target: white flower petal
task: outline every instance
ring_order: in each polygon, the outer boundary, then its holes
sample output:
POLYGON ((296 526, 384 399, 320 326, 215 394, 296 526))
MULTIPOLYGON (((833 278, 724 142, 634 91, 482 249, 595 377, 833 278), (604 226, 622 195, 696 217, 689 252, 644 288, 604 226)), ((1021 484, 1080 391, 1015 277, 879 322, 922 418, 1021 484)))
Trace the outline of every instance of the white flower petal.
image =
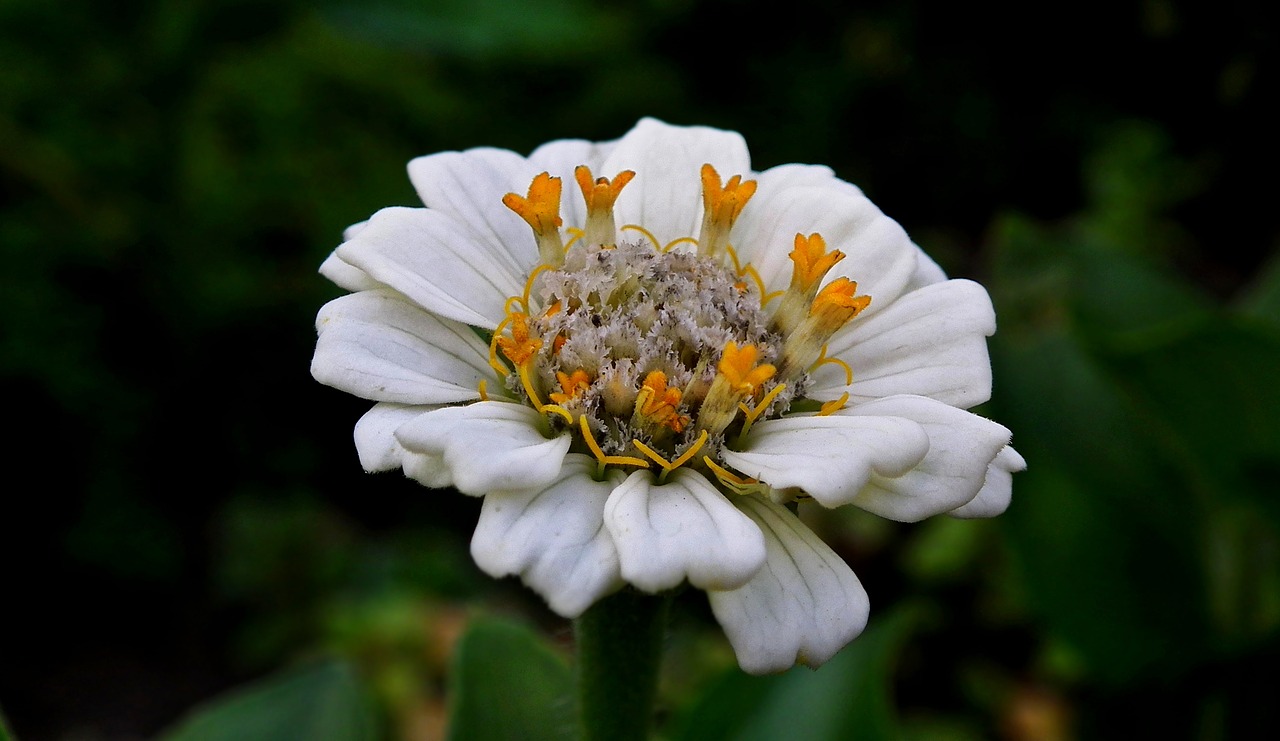
POLYGON ((1010 432, 999 424, 932 399, 916 396, 893 396, 837 412, 836 416, 848 417, 908 419, 918 423, 929 436, 928 454, 909 471, 897 476, 875 473, 852 501, 857 506, 890 519, 902 521, 914 521, 953 510, 973 500, 982 488, 990 465, 1010 439, 1010 432))
MULTIPOLYGON (((858 293, 873 298, 862 316, 869 316, 886 308, 901 294, 917 267, 917 249, 897 222, 884 215, 870 200, 845 183, 822 186, 789 186, 767 196, 757 217, 755 232, 734 230, 745 252, 770 290, 779 290, 789 285, 793 264, 788 256, 793 248, 796 234, 820 233, 830 250, 839 250, 847 256, 832 268, 824 283, 843 276, 858 283, 858 293)), ((744 211, 756 205, 753 200, 744 211)))
POLYGON ((733 467, 776 488, 799 487, 824 506, 833 507, 857 501, 859 494, 875 476, 901 476, 920 463, 929 451, 929 436, 925 429, 912 419, 889 416, 832 416, 791 417, 757 422, 745 440, 746 450, 722 449, 722 458, 733 467))
POLYGON ((609 481, 595 481, 592 476, 597 465, 595 459, 577 453, 566 456, 560 474, 545 488, 490 492, 485 496, 480 517, 471 542, 471 554, 480 568, 495 577, 519 574, 525 583, 545 598, 553 610, 564 617, 575 618, 597 600, 621 586, 618 555, 610 535, 603 523, 603 512, 608 498, 623 476, 616 469, 609 481))
POLYGON ((787 670, 798 662, 815 668, 829 659, 864 630, 870 606, 864 588, 844 561, 784 507, 754 496, 736 498, 734 503, 757 524, 765 536, 767 554, 765 566, 745 585, 733 591, 708 591, 708 596, 714 614, 725 631, 743 671, 757 674, 787 670))
POLYGON ((345 228, 343 231, 342 237, 343 241, 347 241, 353 238, 368 225, 368 219, 355 223, 345 228))
POLYGON ((732 232, 740 260, 753 263, 759 271, 761 264, 768 263, 767 269, 773 274, 778 272, 777 265, 785 263, 788 272, 780 277, 781 283, 770 286, 775 289, 784 287, 789 280, 790 262, 786 257, 794 245, 789 241, 784 244, 775 243, 772 236, 776 229, 775 223, 790 206, 791 199, 786 195, 790 189, 808 187, 831 188, 861 195, 861 191, 854 185, 839 179, 829 167, 819 165, 787 164, 768 169, 755 175, 758 185, 756 193, 744 208, 732 232))
POLYGON ((503 204, 502 199, 509 191, 525 196, 533 178, 540 170, 516 153, 497 148, 478 148, 460 152, 445 152, 413 159, 408 166, 409 176, 421 199, 428 208, 447 214, 459 225, 459 230, 483 244, 491 256, 513 274, 524 275, 537 265, 538 257, 536 240, 530 227, 516 214, 503 204))
MULTIPOLYGON (((881 312, 872 316, 860 316, 829 342, 828 355, 842 359, 853 368, 854 382, 848 389, 855 402, 901 394, 927 396, 965 409, 989 400, 992 380, 986 338, 995 332, 995 316, 989 296, 981 285, 967 280, 950 280, 929 285, 903 296, 881 312)), ((816 398, 832 398, 844 390, 845 373, 824 365, 811 388, 816 398)))
POLYGON ((415 480, 424 486, 431 488, 440 488, 451 487, 455 485, 450 468, 445 462, 442 454, 428 454, 405 450, 402 467, 406 476, 415 480))
POLYGON ((391 470, 402 466, 406 452, 394 435, 396 429, 407 422, 428 411, 439 408, 435 406, 410 405, 387 403, 379 403, 372 408, 355 424, 354 439, 361 464, 365 471, 371 473, 391 470))
POLYGON ((605 159, 615 146, 614 142, 597 143, 584 140, 558 140, 543 145, 530 154, 529 161, 535 172, 549 172, 552 176, 562 178, 561 214, 564 226, 585 227, 586 207, 584 198, 574 179, 574 172, 577 166, 584 165, 591 169, 593 176, 612 178, 618 174, 605 172, 602 167, 605 159))
POLYGON ((380 472, 400 467, 404 469, 405 475, 418 481, 425 486, 439 488, 453 486, 453 481, 441 456, 426 455, 406 450, 395 436, 395 430, 424 413, 439 408, 438 406, 415 406, 387 403, 377 404, 357 422, 354 433, 355 442, 362 466, 368 472, 380 472))
POLYGON ((408 451, 441 457, 455 486, 464 493, 482 496, 492 491, 542 487, 555 480, 572 439, 567 433, 548 439, 540 432, 547 422, 536 410, 521 404, 491 401, 440 409, 426 413, 397 429, 396 436, 408 451))
POLYGON ((507 297, 523 292, 523 278, 486 243, 469 236, 456 220, 440 212, 396 207, 380 210, 355 237, 338 248, 337 254, 340 259, 365 272, 374 279, 395 289, 430 311, 466 324, 493 329, 504 317, 503 307, 507 297))
POLYGON ((322 383, 368 399, 411 404, 436 404, 478 399, 477 382, 493 374, 488 365, 488 349, 469 327, 433 316, 390 290, 360 292, 340 297, 323 306, 316 320, 319 337, 311 368, 313 376, 322 383))
POLYGON ((933 259, 922 250, 917 247, 917 266, 904 292, 909 292, 925 286, 947 280, 947 276, 945 272, 933 259))
POLYGON ((965 519, 994 517, 1004 512, 1010 504, 1011 494, 1012 474, 1026 469, 1026 460, 1010 446, 1005 446, 988 467, 982 488, 974 499, 962 506, 951 511, 952 516, 965 519))
POLYGON ((604 518, 619 553, 622 577, 628 582, 647 592, 656 592, 676 586, 686 579, 696 587, 706 589, 731 589, 742 585, 759 569, 765 558, 765 543, 759 528, 747 517, 737 510, 702 475, 687 469, 676 469, 663 485, 656 484, 654 475, 644 470, 633 473, 614 492, 605 507, 604 518))
POLYGON ((620 140, 604 162, 600 175, 611 177, 624 170, 634 170, 637 174, 635 180, 625 187, 614 206, 618 227, 630 224, 642 224, 663 244, 682 237, 697 237, 701 225, 702 207, 701 166, 708 163, 715 167, 724 181, 735 175, 749 176, 750 160, 745 142, 738 133, 705 127, 675 127, 646 117, 620 140))
POLYGON ((319 273, 335 284, 344 289, 352 292, 377 289, 383 286, 363 271, 342 260, 335 251, 328 256, 319 269, 319 273))

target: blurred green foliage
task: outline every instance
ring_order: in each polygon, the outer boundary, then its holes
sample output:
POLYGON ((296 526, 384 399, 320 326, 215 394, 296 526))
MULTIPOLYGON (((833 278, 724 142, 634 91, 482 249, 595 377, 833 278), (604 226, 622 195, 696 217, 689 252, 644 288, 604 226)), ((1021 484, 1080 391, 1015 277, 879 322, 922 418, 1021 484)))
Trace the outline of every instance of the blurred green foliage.
POLYGON ((804 716, 808 738, 837 738, 851 722, 877 738, 1266 738, 1280 723, 1273 697, 1280 686, 1280 383, 1280 232, 1274 220, 1276 19, 1263 3, 1093 0, 1057 9, 1050 28, 1030 8, 1011 11, 918 2, 814 3, 801 8, 724 0, 650 0, 623 6, 578 0, 321 2, 8 0, 0 5, 0 361, 13 434, 4 459, 16 473, 5 490, 0 575, 6 605, 0 638, 0 700, 20 737, 136 737, 161 731, 280 723, 320 702, 364 734, 367 707, 387 736, 440 738, 451 706, 466 709, 471 654, 525 652, 552 674, 551 651, 515 629, 484 622, 454 651, 474 603, 515 616, 559 641, 565 627, 515 584, 482 578, 466 554, 476 501, 359 471, 349 432, 365 404, 311 382, 314 311, 337 291, 314 273, 345 227, 386 205, 414 203, 403 164, 416 154, 488 144, 524 151, 555 137, 616 138, 644 114, 742 130, 759 168, 790 161, 823 162, 863 188, 953 274, 980 279, 992 291, 1001 325, 991 344, 997 389, 985 412, 1010 427, 1031 468, 1016 478, 1014 506, 997 521, 894 525, 856 513, 806 514, 856 569, 874 600, 869 632, 822 670, 754 680, 726 671, 733 661, 696 592, 678 601, 662 691, 661 728, 671 738, 751 736, 804 716), (187 708, 271 671, 285 672, 195 716, 175 727, 187 708), (290 665, 317 653, 341 657, 337 663, 290 665))

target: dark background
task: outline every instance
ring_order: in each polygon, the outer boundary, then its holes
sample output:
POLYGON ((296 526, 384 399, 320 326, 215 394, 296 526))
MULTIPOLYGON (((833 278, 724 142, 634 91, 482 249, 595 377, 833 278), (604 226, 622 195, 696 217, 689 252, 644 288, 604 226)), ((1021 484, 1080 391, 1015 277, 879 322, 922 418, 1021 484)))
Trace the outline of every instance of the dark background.
MULTIPOLYGON (((976 278, 991 289, 1002 325, 992 344, 997 396, 983 411, 1010 427, 1031 468, 1016 479, 1012 510, 994 522, 898 525, 843 512, 821 522, 871 592, 873 621, 901 602, 920 608, 890 677, 904 734, 910 738, 1256 738, 1277 727, 1280 649, 1280 281, 1277 172, 1277 41, 1274 8, 1263 2, 1074 2, 995 10, 961 3, 896 2, 779 4, 656 0, 619 7, 576 0, 405 2, 6 2, 0 3, 0 358, 8 476, 0 492, 0 705, 20 739, 118 739, 154 735, 198 701, 311 654, 339 655, 354 661, 398 736, 428 738, 440 721, 446 647, 471 606, 523 615, 560 640, 566 629, 518 587, 479 576, 465 551, 477 501, 360 470, 349 433, 367 404, 316 384, 308 374, 316 309, 340 292, 315 273, 346 227, 386 205, 415 202, 403 165, 416 154, 490 144, 525 152, 552 138, 616 139, 642 115, 742 131, 757 169, 792 161, 825 163, 862 188, 953 275, 976 278)), ((669 659, 672 688, 698 687, 725 651, 698 595, 688 595, 672 644, 706 660, 669 659)), ((679 716, 684 693, 668 690, 671 717, 679 716)))

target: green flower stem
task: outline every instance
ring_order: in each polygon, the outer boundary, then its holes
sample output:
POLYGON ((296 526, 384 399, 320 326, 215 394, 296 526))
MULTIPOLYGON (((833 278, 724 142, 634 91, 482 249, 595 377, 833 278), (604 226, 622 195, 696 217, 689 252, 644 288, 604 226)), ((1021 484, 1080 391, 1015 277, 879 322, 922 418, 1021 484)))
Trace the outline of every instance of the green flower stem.
POLYGON ((644 741, 648 736, 661 659, 661 652, 671 594, 647 595, 628 588, 597 602, 575 621, 578 662, 578 697, 585 741, 644 741))

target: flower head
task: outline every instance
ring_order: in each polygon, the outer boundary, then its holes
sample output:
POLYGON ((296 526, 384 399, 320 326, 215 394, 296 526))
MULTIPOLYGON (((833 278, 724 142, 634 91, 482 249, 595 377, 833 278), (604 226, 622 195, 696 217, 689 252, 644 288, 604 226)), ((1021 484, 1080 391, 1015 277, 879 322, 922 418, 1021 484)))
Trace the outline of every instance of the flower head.
POLYGON ((416 158, 408 170, 426 208, 387 208, 353 229, 320 271, 350 292, 321 309, 313 373, 318 380, 378 403, 356 424, 355 439, 361 462, 370 472, 398 468, 429 487, 449 486, 485 499, 471 546, 477 564, 494 576, 517 574, 561 615, 574 616, 626 583, 653 593, 687 582, 705 591, 744 669, 758 672, 822 663, 862 631, 868 615, 867 596, 850 568, 785 506, 800 497, 826 507, 852 504, 895 520, 911 521, 942 513, 971 518, 999 514, 1009 503, 1011 474, 1026 465, 1009 445, 1009 430, 964 410, 989 398, 991 379, 985 339, 996 329, 986 290, 967 280, 951 280, 856 188, 819 166, 787 165, 753 173, 742 137, 715 129, 674 127, 647 118, 616 142, 552 141, 527 157, 491 148, 416 158))

